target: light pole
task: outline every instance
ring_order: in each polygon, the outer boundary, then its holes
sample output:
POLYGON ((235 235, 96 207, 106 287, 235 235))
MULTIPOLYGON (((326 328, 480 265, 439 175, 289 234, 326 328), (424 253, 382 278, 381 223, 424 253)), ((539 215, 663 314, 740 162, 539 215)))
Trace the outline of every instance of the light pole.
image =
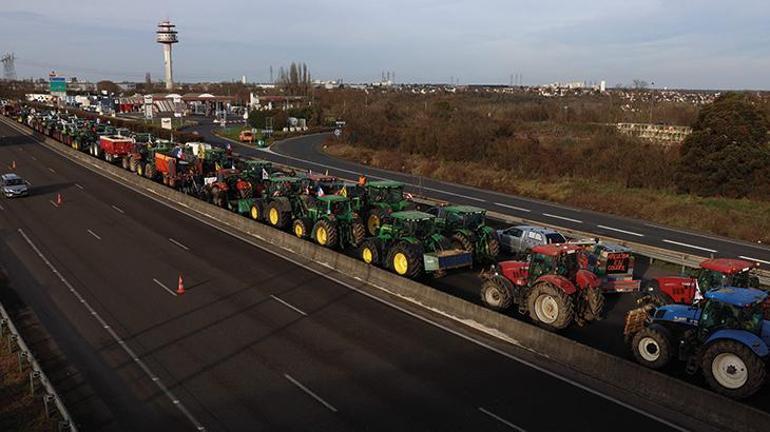
POLYGON ((653 117, 653 113, 654 93, 654 87, 655 83, 651 82, 650 102, 649 115, 649 123, 652 124, 653 117))

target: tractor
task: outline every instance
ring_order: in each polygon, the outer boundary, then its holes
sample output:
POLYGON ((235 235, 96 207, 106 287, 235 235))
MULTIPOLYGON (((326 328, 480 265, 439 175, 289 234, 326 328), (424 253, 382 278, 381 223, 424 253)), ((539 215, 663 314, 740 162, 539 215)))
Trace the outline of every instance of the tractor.
POLYGON ((302 200, 301 195, 303 191, 303 179, 299 177, 279 176, 272 176, 262 184, 257 186, 260 190, 255 195, 254 202, 249 211, 251 218, 258 221, 266 221, 269 225, 281 229, 286 228, 293 219, 294 215, 301 215, 304 204, 302 200))
POLYGON ((247 214, 253 204, 252 189, 252 185, 241 177, 238 171, 233 169, 221 169, 216 172, 214 177, 209 178, 204 186, 205 194, 213 204, 219 207, 225 207, 233 211, 243 214, 247 214))
POLYGON ((386 222, 391 213, 403 211, 411 207, 410 202, 404 198, 404 187, 403 183, 393 181, 384 180, 368 182, 362 186, 356 186, 351 194, 361 198, 359 208, 353 209, 365 219, 367 231, 370 236, 376 236, 380 225, 386 222))
POLYGON ((639 299, 639 303, 648 303, 658 306, 674 303, 683 304, 692 304, 697 300, 702 299, 706 292, 728 286, 740 288, 759 288, 759 279, 752 271, 759 264, 739 259, 713 258, 702 261, 699 268, 694 270, 690 276, 680 276, 660 277, 652 280, 647 284, 643 297, 639 299))
POLYGON ((413 279, 419 278, 423 273, 429 273, 435 277, 443 276, 448 270, 468 267, 472 267, 472 254, 466 251, 453 248, 450 240, 438 232, 438 228, 435 216, 420 211, 405 211, 392 213, 388 221, 379 228, 377 236, 368 238, 363 243, 360 249, 360 258, 368 264, 379 265, 391 270, 400 275, 413 279))
POLYGON ((309 195, 318 196, 322 196, 330 194, 337 194, 345 187, 344 182, 336 177, 332 176, 313 173, 308 173, 299 175, 305 179, 305 186, 307 189, 309 195))
POLYGON ((674 359, 685 362, 687 374, 695 374, 700 368, 710 388, 728 397, 739 399, 750 397, 760 389, 766 380, 767 366, 770 359, 770 321, 764 319, 763 308, 768 296, 765 292, 752 288, 740 288, 728 286, 705 292, 703 300, 696 305, 679 305, 675 304, 657 307, 647 305, 629 312, 626 316, 624 333, 636 361, 651 369, 663 369, 674 359))
POLYGON ((438 218, 440 228, 443 234, 449 238, 455 247, 472 253, 475 261, 493 263, 500 252, 500 244, 495 230, 486 224, 485 218, 486 210, 477 207, 460 205, 452 205, 450 206, 437 206, 429 209, 425 212, 431 214, 438 218))
POLYGON ((364 240, 366 234, 364 226, 357 214, 352 211, 351 204, 347 197, 337 195, 325 195, 321 197, 304 196, 304 214, 294 219, 292 229, 295 235, 300 238, 307 238, 309 233, 311 238, 319 245, 332 248, 339 246, 343 249, 349 247, 358 248, 364 240))
POLYGON ((579 256, 582 250, 581 246, 566 244, 551 244, 533 247, 527 261, 504 261, 492 266, 490 270, 480 273, 483 280, 480 292, 482 302, 488 307, 495 310, 505 310, 515 303, 520 313, 529 315, 534 322, 550 330, 561 330, 575 322, 580 325, 601 319, 605 301, 601 286, 601 281, 595 274, 582 268, 579 263, 579 256))

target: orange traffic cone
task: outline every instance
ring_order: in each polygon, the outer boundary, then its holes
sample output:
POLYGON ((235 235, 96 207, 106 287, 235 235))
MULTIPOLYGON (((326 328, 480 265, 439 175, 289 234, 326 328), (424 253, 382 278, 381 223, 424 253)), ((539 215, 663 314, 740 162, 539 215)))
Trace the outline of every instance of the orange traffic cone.
POLYGON ((177 295, 183 295, 185 292, 182 275, 180 273, 178 281, 178 287, 176 291, 177 295))
POLYGON ((56 204, 57 206, 61 206, 63 203, 63 199, 61 193, 57 193, 56 204))

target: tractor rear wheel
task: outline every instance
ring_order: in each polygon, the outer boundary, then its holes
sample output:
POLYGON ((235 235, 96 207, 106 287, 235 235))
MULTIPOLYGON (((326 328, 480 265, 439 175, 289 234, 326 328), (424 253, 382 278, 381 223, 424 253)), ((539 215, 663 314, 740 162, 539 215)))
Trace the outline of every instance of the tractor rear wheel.
POLYGON ((129 170, 132 172, 136 172, 137 170, 137 166, 139 165, 139 161, 134 157, 130 157, 129 162, 129 170))
POLYGON ((136 169, 135 170, 136 174, 140 176, 144 176, 144 166, 140 160, 136 165, 136 169))
POLYGON ((763 386, 766 376, 766 365, 756 354, 744 344, 734 340, 722 339, 715 342, 708 347, 703 356, 701 365, 705 379, 712 389, 726 396, 737 399, 746 398, 756 393, 763 386))
POLYGON ((362 222, 358 219, 354 219, 351 225, 351 247, 355 248, 359 247, 364 241, 366 237, 366 230, 362 222))
POLYGON ((482 302, 489 308, 495 310, 500 311, 508 309, 511 305, 513 297, 512 286, 508 280, 501 276, 495 276, 487 279, 483 282, 480 293, 482 302))
POLYGON ((360 250, 360 257, 365 263, 370 264, 377 266, 381 265, 382 244, 378 238, 375 237, 364 240, 360 250))
POLYGON ((130 165, 129 157, 127 156, 125 157, 123 157, 121 161, 121 165, 123 169, 128 170, 130 165))
POLYGON ((368 233, 372 236, 376 236, 379 230, 379 228, 382 224, 385 217, 387 213, 384 209, 375 208, 370 211, 368 215, 367 220, 366 226, 368 233))
POLYGON ((583 291, 585 306, 582 318, 587 321, 597 321, 602 318, 605 302, 605 297, 600 287, 588 288, 583 291))
POLYGON ((422 257, 419 252, 418 248, 414 247, 408 243, 402 241, 395 245, 389 252, 387 260, 388 267, 398 274, 413 279, 418 278, 422 272, 422 257))
POLYGON ((453 247, 459 249, 469 252, 472 254, 474 253, 474 243, 470 237, 460 232, 456 232, 458 233, 453 234, 451 238, 451 242, 453 247))
POLYGON ((292 231, 298 238, 303 239, 307 238, 311 224, 309 220, 305 218, 298 218, 293 221, 292 231))
POLYGON ((266 211, 267 215, 267 219, 270 225, 281 229, 285 228, 287 223, 286 216, 283 211, 281 211, 278 201, 271 201, 268 205, 266 211))
POLYGON ((540 325, 551 330, 560 330, 569 326, 574 321, 574 305, 572 299, 561 289, 547 282, 540 282, 534 285, 528 297, 528 308, 531 319, 540 325))
POLYGON ((313 228, 313 238, 315 239, 316 243, 322 246, 332 248, 336 246, 338 241, 338 237, 337 226, 331 222, 325 219, 318 220, 313 228))
POLYGON ((635 334, 632 340, 631 345, 632 352, 637 362, 646 367, 653 369, 660 369, 666 366, 669 362, 671 358, 671 345, 668 336, 663 332, 654 328, 646 327, 635 334))

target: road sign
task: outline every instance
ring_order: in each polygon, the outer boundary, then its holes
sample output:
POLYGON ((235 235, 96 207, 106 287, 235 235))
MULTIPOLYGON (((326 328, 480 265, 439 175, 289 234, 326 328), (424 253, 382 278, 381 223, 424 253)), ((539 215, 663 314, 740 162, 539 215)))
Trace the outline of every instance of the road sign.
POLYGON ((164 129, 172 130, 172 119, 170 118, 161 118, 161 127, 164 129))
POLYGON ((65 77, 58 77, 52 76, 54 77, 49 77, 49 89, 51 93, 66 93, 67 86, 65 77))
POLYGON ((150 119, 154 118, 153 117, 153 113, 152 109, 153 105, 153 96, 151 95, 145 95, 144 98, 144 106, 145 118, 150 119))

